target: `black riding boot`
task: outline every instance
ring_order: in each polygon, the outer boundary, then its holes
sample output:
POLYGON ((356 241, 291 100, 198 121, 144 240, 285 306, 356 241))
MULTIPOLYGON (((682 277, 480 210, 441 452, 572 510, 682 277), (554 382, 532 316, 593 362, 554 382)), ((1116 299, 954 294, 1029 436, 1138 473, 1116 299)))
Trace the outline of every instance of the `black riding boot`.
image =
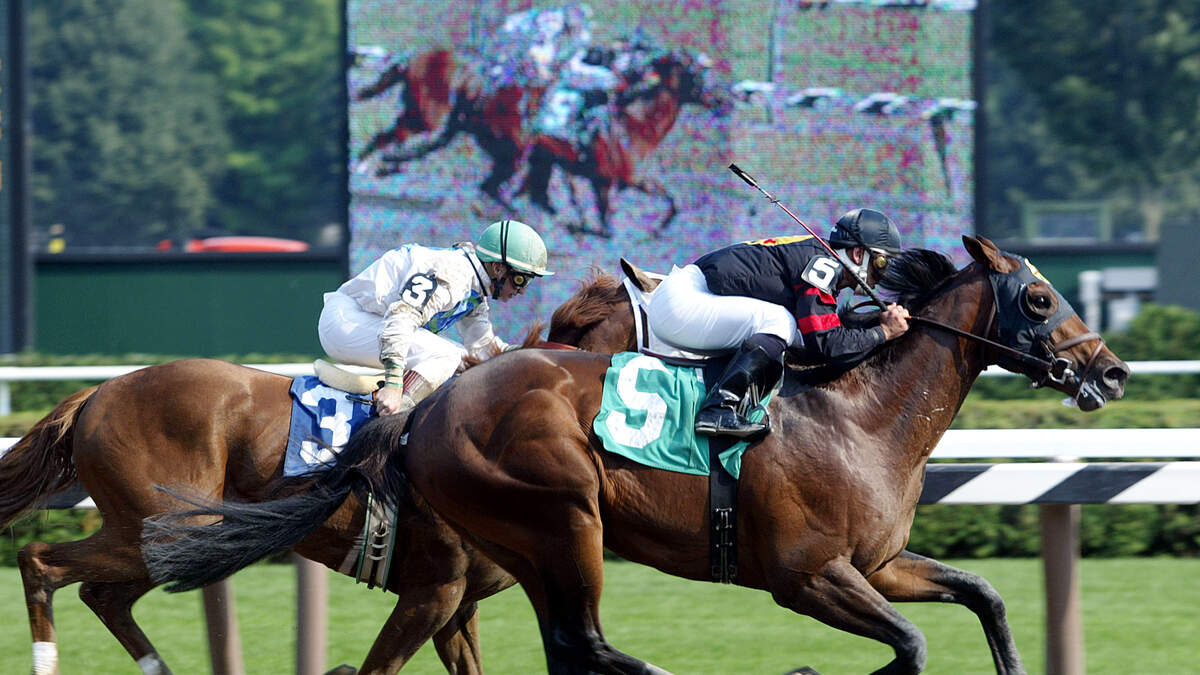
POLYGON ((696 416, 695 433, 702 435, 725 435, 742 438, 762 433, 768 429, 768 425, 761 422, 753 422, 745 418, 749 411, 760 404, 762 398, 778 382, 783 370, 782 356, 785 345, 779 338, 759 334, 748 339, 741 346, 718 380, 711 388, 704 403, 696 416), (760 338, 769 338, 780 345, 777 351, 774 344, 760 338))

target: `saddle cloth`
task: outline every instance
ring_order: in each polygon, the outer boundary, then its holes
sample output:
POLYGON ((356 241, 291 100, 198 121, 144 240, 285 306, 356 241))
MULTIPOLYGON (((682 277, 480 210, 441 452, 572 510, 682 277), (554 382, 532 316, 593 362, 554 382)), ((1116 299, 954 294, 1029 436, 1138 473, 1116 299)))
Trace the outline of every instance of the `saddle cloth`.
MULTIPOLYGON (((709 438, 694 434, 694 418, 707 393, 701 367, 672 365, 650 355, 626 352, 614 356, 605 376, 601 407, 593 422, 593 429, 607 450, 649 467, 697 475, 710 475, 709 438)), ((742 454, 749 444, 740 440, 719 454, 720 464, 735 478, 739 477, 742 454)), ((759 421, 766 412, 760 407, 749 416, 755 421, 759 421)))
POLYGON ((351 398, 351 394, 322 384, 315 376, 302 376, 294 379, 289 391, 293 400, 290 428, 284 463, 284 475, 290 477, 321 470, 330 464, 355 430, 370 418, 372 410, 371 405, 351 398))

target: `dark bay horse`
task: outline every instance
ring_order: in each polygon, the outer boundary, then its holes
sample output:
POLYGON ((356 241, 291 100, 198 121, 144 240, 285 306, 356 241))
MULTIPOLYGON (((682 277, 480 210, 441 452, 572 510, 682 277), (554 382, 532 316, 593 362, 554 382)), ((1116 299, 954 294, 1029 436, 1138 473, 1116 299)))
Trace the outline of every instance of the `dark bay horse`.
MULTIPOLYGON (((143 518, 180 507, 177 501, 153 488, 154 484, 175 485, 190 492, 233 501, 257 501, 273 495, 280 482, 291 409, 290 378, 219 361, 191 359, 145 368, 76 393, 59 404, 0 459, 0 526, 35 508, 45 498, 81 483, 103 516, 103 527, 84 540, 54 544, 31 543, 19 555, 33 642, 54 645, 56 638, 51 606, 56 589, 81 581, 80 595, 134 659, 157 663, 161 673, 170 672, 130 613, 133 603, 158 584, 149 577, 139 549, 143 518)), ((398 595, 397 603, 362 665, 362 673, 396 673, 430 636, 447 670, 456 674, 481 672, 475 602, 513 584, 513 578, 468 546, 436 514, 406 510, 399 519, 397 541, 401 543, 386 587, 398 595)), ((365 515, 363 503, 353 497, 295 548, 298 553, 338 571, 362 532, 365 515)), ((572 344, 585 333, 557 330, 555 343, 572 344)), ((606 341, 588 340, 588 348, 605 348, 606 341)), ((537 333, 532 331, 525 345, 533 345, 537 333)), ((612 304, 607 311, 629 310, 612 304)), ((615 342, 617 350, 629 339, 615 342)))
MULTIPOLYGON (((896 657, 876 673, 918 673, 925 667, 925 637, 892 606, 892 602, 959 602, 978 614, 998 673, 1024 673, 999 594, 983 578, 904 550, 922 486, 925 463, 982 369, 993 360, 1074 397, 1085 411, 1121 397, 1129 369, 1089 330, 1057 292, 1022 260, 1003 254, 985 239, 963 238, 974 263, 957 272, 947 258, 929 251, 907 251, 890 266, 885 281, 912 312, 951 329, 920 322, 842 377, 811 389, 797 387, 793 370, 770 406, 772 434, 744 455, 738 492, 738 584, 769 591, 778 604, 837 628, 891 645, 896 657), (965 336, 993 336, 1002 348, 978 342, 965 336)), ((444 386, 417 408, 405 443, 397 422, 384 418, 365 426, 311 490, 280 501, 240 507, 209 505, 199 511, 224 517, 218 525, 193 525, 194 512, 151 524, 143 553, 156 574, 190 586, 212 582, 241 565, 230 558, 302 538, 353 490, 371 491, 437 513, 521 582, 537 613, 550 673, 658 673, 662 670, 616 650, 603 638, 599 618, 603 549, 683 578, 710 580, 707 478, 647 468, 604 450, 590 424, 598 411, 610 357, 582 352, 522 350, 485 362, 444 386)))
POLYGON ((449 49, 435 49, 393 64, 372 83, 354 94, 355 102, 373 98, 396 86, 402 86, 401 99, 403 108, 392 124, 374 135, 356 154, 357 166, 364 167, 371 156, 390 147, 375 175, 382 176, 398 173, 403 163, 420 158, 447 146, 461 133, 469 134, 492 160, 491 170, 479 187, 482 191, 512 213, 515 209, 500 192, 500 186, 514 176, 528 139, 523 127, 525 115, 537 110, 545 87, 510 83, 488 86, 476 71, 478 60, 458 54, 449 49), (435 133, 427 142, 405 147, 405 142, 416 134, 435 133))
POLYGON ((557 166, 566 173, 569 195, 579 217, 579 223, 570 225, 573 231, 611 237, 610 213, 612 192, 630 188, 665 201, 665 214, 653 229, 656 235, 668 226, 678 212, 674 199, 660 181, 652 176, 637 176, 637 163, 655 150, 674 126, 683 105, 698 105, 721 114, 729 112, 732 104, 727 94, 719 88, 708 84, 708 62, 706 57, 673 50, 651 61, 649 75, 652 86, 640 86, 636 83, 626 92, 618 93, 614 121, 610 128, 597 130, 586 152, 581 153, 568 141, 544 134, 535 136, 528 160, 528 172, 517 194, 528 193, 530 201, 552 215, 558 213, 549 198, 548 189, 553 168, 557 166), (585 178, 591 186, 599 218, 599 226, 591 227, 576 198, 571 176, 585 178))

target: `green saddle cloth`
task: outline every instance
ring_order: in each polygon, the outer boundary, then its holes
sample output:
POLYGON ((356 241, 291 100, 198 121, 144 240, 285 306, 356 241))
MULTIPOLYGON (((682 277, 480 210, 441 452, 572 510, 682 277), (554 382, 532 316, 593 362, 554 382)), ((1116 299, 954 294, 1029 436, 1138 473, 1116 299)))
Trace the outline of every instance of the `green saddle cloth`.
MULTIPOLYGON (((709 438, 694 434, 695 416, 707 393, 701 368, 670 365, 657 358, 637 353, 625 352, 614 356, 605 377, 601 408, 593 422, 593 430, 602 440, 606 450, 650 467, 689 474, 709 475, 709 438)), ((742 454, 748 446, 747 441, 739 441, 719 455, 720 464, 735 478, 739 478, 742 454)), ((760 408, 750 416, 756 422, 764 413, 760 408)))

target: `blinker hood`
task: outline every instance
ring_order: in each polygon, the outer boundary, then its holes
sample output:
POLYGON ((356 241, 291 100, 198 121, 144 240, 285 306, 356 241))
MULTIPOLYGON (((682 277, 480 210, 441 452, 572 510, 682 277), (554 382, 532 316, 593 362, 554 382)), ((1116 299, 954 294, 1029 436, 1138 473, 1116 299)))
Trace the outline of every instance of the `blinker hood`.
POLYGON ((1002 343, 1028 354, 1036 341, 1048 349, 1051 334, 1064 321, 1075 314, 1073 307, 1026 259, 1005 253, 1007 257, 1021 260, 1018 268, 1011 273, 989 272, 989 279, 993 288, 997 306, 998 340, 1002 343), (1030 317, 1023 302, 1027 286, 1039 281, 1045 282, 1058 299, 1057 311, 1048 318, 1030 317))

